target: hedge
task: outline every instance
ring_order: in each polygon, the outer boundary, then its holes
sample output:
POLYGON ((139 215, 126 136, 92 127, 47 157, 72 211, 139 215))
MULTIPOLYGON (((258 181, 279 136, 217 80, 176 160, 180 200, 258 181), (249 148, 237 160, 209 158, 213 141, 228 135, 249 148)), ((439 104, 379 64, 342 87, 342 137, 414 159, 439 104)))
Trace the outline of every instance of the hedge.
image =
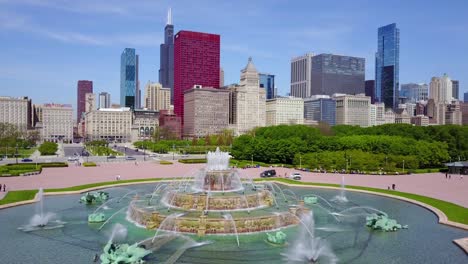
POLYGON ((208 161, 205 159, 179 159, 178 161, 181 163, 188 164, 205 163, 208 161))
POLYGON ((96 167, 97 166, 96 163, 92 162, 85 162, 81 164, 84 166, 82 167, 96 167))

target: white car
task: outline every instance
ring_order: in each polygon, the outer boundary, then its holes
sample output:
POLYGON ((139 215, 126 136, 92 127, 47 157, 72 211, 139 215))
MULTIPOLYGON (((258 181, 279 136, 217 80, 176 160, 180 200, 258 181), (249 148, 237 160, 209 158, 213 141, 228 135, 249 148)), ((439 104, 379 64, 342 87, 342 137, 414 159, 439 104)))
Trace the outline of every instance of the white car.
POLYGON ((302 177, 300 173, 296 172, 293 173, 288 176, 289 179, 297 180, 301 180, 302 177))
POLYGON ((76 156, 74 157, 68 157, 68 161, 78 161, 79 159, 80 158, 76 156))

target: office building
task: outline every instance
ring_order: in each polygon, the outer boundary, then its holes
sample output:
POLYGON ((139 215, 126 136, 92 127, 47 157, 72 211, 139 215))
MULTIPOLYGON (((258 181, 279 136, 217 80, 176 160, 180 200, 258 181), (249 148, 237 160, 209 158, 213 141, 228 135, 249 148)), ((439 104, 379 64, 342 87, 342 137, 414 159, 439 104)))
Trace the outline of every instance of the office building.
POLYGON ((330 54, 320 54, 312 57, 311 86, 311 95, 332 95, 336 93, 351 94, 359 94, 365 92, 365 59, 363 58, 354 57, 330 54))
POLYGON ((460 110, 462 114, 462 125, 468 125, 468 102, 461 102, 460 105, 460 110))
POLYGON ((120 86, 120 106, 124 107, 128 107, 132 109, 138 108, 138 95, 140 95, 139 88, 137 84, 139 83, 138 76, 138 56, 133 48, 125 48, 121 56, 120 86))
POLYGON ((430 99, 434 99, 435 104, 436 103, 443 103, 447 104, 451 103, 452 99, 453 99, 452 92, 452 82, 450 78, 447 74, 445 74, 441 77, 431 77, 429 96, 430 99))
POLYGON ((160 61, 159 78, 159 82, 162 86, 170 89, 170 96, 171 94, 170 102, 172 105, 174 90, 173 92, 174 84, 174 26, 172 20, 172 12, 170 8, 168 12, 167 22, 164 31, 164 43, 160 45, 160 61))
POLYGON ((326 95, 316 95, 309 98, 304 99, 304 119, 308 121, 313 120, 319 122, 323 122, 328 124, 332 126, 336 123, 335 119, 336 111, 336 102, 330 96, 326 95))
POLYGON ((260 88, 264 88, 266 93, 266 99, 272 99, 276 97, 277 96, 275 82, 275 75, 274 75, 267 73, 259 73, 259 78, 260 88))
POLYGON ((96 95, 93 93, 86 93, 85 96, 85 110, 86 114, 88 112, 97 110, 96 103, 96 95))
POLYGON ((86 104, 86 99, 85 95, 88 93, 93 93, 93 82, 88 80, 79 80, 77 84, 77 117, 76 121, 79 122, 83 117, 84 112, 85 114, 86 104))
POLYGON ((420 101, 427 101, 428 99, 429 93, 429 89, 427 84, 425 83, 418 83, 420 84, 413 83, 409 83, 407 84, 402 84, 401 87, 400 93, 400 97, 404 97, 406 98, 408 102, 416 103, 420 101))
POLYGON ((32 107, 31 100, 26 97, 15 98, 11 97, 4 97, 0 96, 0 123, 6 123, 14 125, 21 131, 25 132, 27 129, 31 128, 33 123, 32 116, 32 107))
POLYGON ((174 50, 174 111, 176 115, 182 117, 182 126, 184 123, 184 91, 194 88, 194 85, 200 85, 204 87, 211 87, 218 88, 220 83, 220 35, 197 32, 185 31, 180 31, 175 35, 174 50))
POLYGON ((177 116, 172 112, 169 110, 161 110, 159 113, 159 119, 160 139, 178 139, 182 138, 182 136, 181 117, 177 116))
POLYGON ((229 88, 230 93, 229 106, 230 111, 229 122, 236 135, 244 134, 257 127, 261 127, 265 126, 265 118, 266 96, 265 89, 259 87, 259 74, 254 65, 250 57, 245 68, 241 70, 240 80, 240 84, 229 88))
POLYGON ((366 80, 365 83, 365 95, 370 97, 371 99, 371 103, 374 104, 375 102, 375 80, 366 80))
MULTIPOLYGON (((144 110, 138 109, 133 111, 132 133, 131 134, 132 142, 136 141, 147 140, 151 140, 155 132, 159 125, 159 112, 152 110, 144 110)), ((169 96, 168 101, 171 100, 169 96)), ((171 89, 167 88, 169 92, 169 90, 171 89)))
POLYGON ((445 124, 446 110, 447 107, 445 101, 439 102, 432 98, 430 98, 427 103, 427 115, 429 119, 429 123, 433 125, 443 125, 445 124))
POLYGON ((97 140, 103 140, 109 142, 131 142, 132 118, 132 110, 128 107, 116 109, 110 108, 102 108, 96 111, 92 111, 85 114, 85 133, 86 141, 97 140))
POLYGON ((45 141, 58 142, 71 143, 73 139, 73 109, 71 105, 67 104, 43 104, 42 107, 42 120, 41 139, 45 141))
POLYGON ((301 98, 306 98, 312 96, 311 84, 312 62, 313 53, 308 53, 304 55, 297 57, 291 59, 291 77, 290 96, 301 98))
POLYGON ((423 115, 418 115, 411 117, 411 124, 412 124, 416 126, 428 126, 429 124, 429 118, 427 116, 423 115))
POLYGON ((269 126, 283 125, 300 124, 304 124, 304 99, 295 97, 278 97, 266 101, 266 125, 269 126))
POLYGON ((459 81, 457 80, 452 80, 452 97, 457 100, 459 100, 459 81))
POLYGON ((224 71, 221 67, 220 69, 220 82, 219 87, 224 87, 224 71))
POLYGON ((109 93, 105 92, 101 92, 99 95, 99 100, 98 108, 110 108, 111 106, 111 98, 109 93))
POLYGON ((362 94, 358 95, 340 95, 335 97, 336 103, 336 125, 357 125, 362 127, 366 127, 370 126, 370 108, 371 102, 370 97, 369 97, 362 94))
POLYGON ((170 94, 170 88, 163 88, 161 84, 159 83, 153 83, 149 81, 148 82, 145 87, 145 107, 149 110, 153 110, 157 111, 162 110, 169 110, 170 106, 171 95, 170 94))
POLYGON ((400 124, 411 124, 411 118, 413 116, 408 113, 406 108, 398 108, 395 112, 395 123, 400 124))
POLYGON ((454 100, 451 104, 446 105, 445 120, 445 124, 458 125, 462 125, 462 116, 461 107, 459 101, 454 100))
POLYGON ((377 102, 383 102, 388 107, 395 109, 397 108, 399 93, 398 95, 399 87, 399 61, 400 39, 400 32, 395 23, 378 28, 378 49, 376 53, 375 83, 376 89, 375 93, 377 102))
POLYGON ((183 124, 184 137, 202 137, 208 135, 221 134, 229 125, 229 98, 230 92, 226 89, 217 89, 210 87, 195 86, 195 87, 184 92, 184 126, 183 124))
POLYGON ((468 92, 465 92, 464 95, 464 102, 467 103, 468 103, 468 92))

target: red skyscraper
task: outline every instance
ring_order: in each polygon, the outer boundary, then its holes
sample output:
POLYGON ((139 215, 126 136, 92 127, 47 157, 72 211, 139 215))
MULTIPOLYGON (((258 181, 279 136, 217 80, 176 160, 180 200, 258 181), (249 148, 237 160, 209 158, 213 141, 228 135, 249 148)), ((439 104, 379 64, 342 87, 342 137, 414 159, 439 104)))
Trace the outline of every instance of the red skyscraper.
POLYGON ((77 123, 80 122, 81 116, 82 118, 82 113, 85 112, 85 101, 85 97, 86 93, 93 93, 93 83, 92 81, 84 80, 80 80, 78 81, 77 90, 77 123))
POLYGON ((174 50, 174 111, 176 115, 181 117, 183 124, 184 106, 184 91, 193 88, 194 84, 209 87, 219 88, 220 78, 220 35, 187 31, 180 31, 175 35, 174 50))

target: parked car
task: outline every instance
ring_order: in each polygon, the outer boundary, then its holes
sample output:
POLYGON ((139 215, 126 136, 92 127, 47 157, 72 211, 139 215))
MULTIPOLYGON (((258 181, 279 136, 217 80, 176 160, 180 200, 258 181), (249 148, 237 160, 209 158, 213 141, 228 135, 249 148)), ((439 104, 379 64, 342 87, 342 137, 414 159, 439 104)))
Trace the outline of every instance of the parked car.
POLYGON ((136 158, 132 156, 128 156, 127 155, 126 160, 136 160, 136 158))
POLYGON ((265 171, 261 173, 260 172, 260 177, 275 177, 276 175, 276 171, 274 170, 267 170, 265 171))
POLYGON ((110 155, 106 158, 110 159, 114 159, 117 157, 113 155, 110 155))
POLYGON ((20 161, 24 162, 32 162, 33 160, 29 158, 25 158, 20 161))
POLYGON ((75 157, 68 157, 68 161, 78 161, 79 159, 79 157, 77 156, 73 156, 75 157))
POLYGON ((296 172, 293 173, 288 176, 289 179, 297 180, 301 180, 302 177, 300 173, 296 172))
POLYGON ((158 154, 154 153, 153 153, 148 156, 150 157, 158 157, 158 154))

